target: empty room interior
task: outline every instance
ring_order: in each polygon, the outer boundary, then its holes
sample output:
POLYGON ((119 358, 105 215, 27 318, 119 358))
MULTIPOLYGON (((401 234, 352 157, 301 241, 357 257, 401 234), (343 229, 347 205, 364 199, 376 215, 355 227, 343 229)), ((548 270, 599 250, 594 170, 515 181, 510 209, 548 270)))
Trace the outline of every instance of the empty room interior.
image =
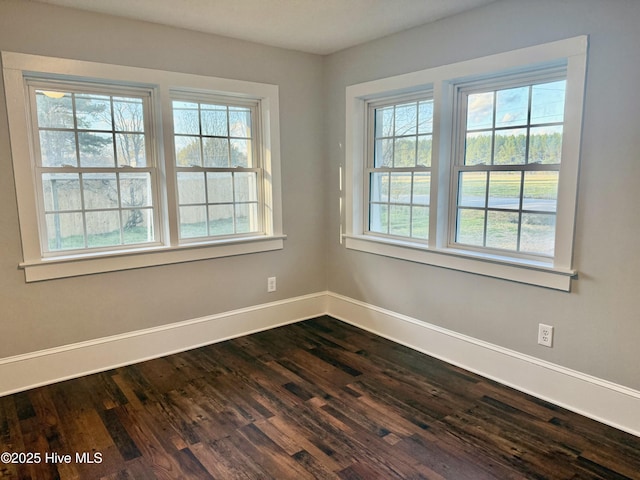
POLYGON ((0 479, 306 478, 553 479, 640 479, 640 216, 638 208, 640 105, 640 4, 637 0, 366 0, 190 1, 0 0, 0 394, 0 479))

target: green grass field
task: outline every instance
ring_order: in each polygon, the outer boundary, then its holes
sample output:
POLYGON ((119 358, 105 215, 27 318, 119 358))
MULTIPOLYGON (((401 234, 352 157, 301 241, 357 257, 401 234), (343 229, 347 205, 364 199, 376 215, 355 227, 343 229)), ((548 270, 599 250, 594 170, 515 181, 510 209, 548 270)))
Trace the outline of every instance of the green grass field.
MULTIPOLYGON (((88 248, 95 248, 127 244, 133 244, 149 242, 148 232, 146 227, 134 227, 123 230, 123 239, 121 239, 119 230, 98 234, 91 234, 87 236, 87 244, 88 248)), ((82 249, 85 248, 85 240, 83 235, 70 235, 57 238, 49 238, 49 251, 82 249)))
MULTIPOLYGON (((460 193, 461 205, 474 208, 460 208, 457 220, 457 242, 469 245, 552 255, 555 233, 555 201, 557 197, 558 171, 524 172, 524 183, 521 172, 491 172, 489 184, 489 205, 514 211, 484 210, 487 190, 487 172, 463 172, 460 179, 460 193), (518 213, 518 206, 521 188, 523 187, 524 207, 536 213, 523 213, 521 219, 518 213), (518 226, 520 231, 518 244, 518 226)), ((389 204, 372 205, 370 223, 370 230, 386 234, 423 239, 427 238, 429 221, 428 210, 421 206, 405 205, 411 202, 412 183, 411 174, 393 174, 389 176, 382 175, 379 179, 380 200, 389 199, 389 204)), ((416 192, 429 195, 429 176, 416 176, 413 183, 414 201, 416 192)))

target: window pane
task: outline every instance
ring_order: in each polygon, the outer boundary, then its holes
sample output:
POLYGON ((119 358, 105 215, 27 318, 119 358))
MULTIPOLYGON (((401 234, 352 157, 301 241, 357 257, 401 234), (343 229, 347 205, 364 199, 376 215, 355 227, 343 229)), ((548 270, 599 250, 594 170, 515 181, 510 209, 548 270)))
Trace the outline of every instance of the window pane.
POLYGON ((563 126, 549 126, 547 127, 536 127, 530 129, 529 163, 554 164, 561 164, 562 142, 563 126))
POLYGON ((236 226, 236 233, 245 233, 258 231, 258 226, 257 203, 251 203, 247 204, 235 204, 236 226))
POLYGON ((395 130, 394 132, 395 136, 416 135, 417 117, 417 103, 410 103, 412 104, 398 105, 395 108, 395 130))
MULTIPOLYGON (((228 107, 224 105, 204 104, 179 101, 173 101, 177 165, 182 166, 203 166, 207 168, 226 168, 233 167, 250 168, 254 166, 251 135, 251 109, 246 107, 228 107), (193 136, 177 135, 185 133, 193 136)), ((230 177, 223 181, 221 177, 212 176, 207 180, 212 198, 208 203, 233 202, 233 186, 229 184, 220 190, 216 184, 232 181, 230 177)), ((253 185, 253 198, 257 199, 257 186, 253 185)), ((247 185, 244 185, 243 195, 248 195, 247 185)))
POLYGON ((225 138, 203 138, 204 162, 205 167, 215 167, 224 168, 229 167, 229 140, 225 138))
POLYGON ((153 241, 154 217, 151 172, 116 169, 123 166, 148 168, 145 127, 145 99, 138 97, 113 96, 108 94, 77 92, 61 92, 37 90, 35 98, 39 124, 40 162, 44 168, 62 167, 79 169, 79 173, 56 174, 49 172, 42 174, 42 193, 47 241, 50 251, 70 249, 100 248, 132 243, 153 241))
POLYGON ((223 235, 230 235, 234 233, 234 210, 233 205, 210 205, 208 208, 210 236, 223 235))
POLYGON ((466 207, 485 207, 486 198, 487 176, 487 172, 461 172, 459 175, 458 200, 458 205, 466 207))
POLYGON ((388 206, 385 204, 370 204, 370 213, 369 230, 373 232, 384 233, 388 233, 388 206))
POLYGON ((551 123, 564 121, 564 108, 565 102, 566 80, 559 81, 536 85, 532 87, 531 124, 551 123))
POLYGON ((45 211, 50 212, 58 211, 81 210, 82 206, 80 191, 80 183, 78 174, 43 174, 42 176, 45 211))
POLYGON ((483 246, 484 236, 484 222, 485 212, 482 210, 458 209, 457 226, 456 241, 465 244, 479 246, 483 246))
POLYGON ((49 251, 85 248, 84 235, 84 229, 82 213, 56 213, 54 214, 46 214, 46 223, 49 251))
POLYGON ((389 137, 393 136, 394 128, 394 106, 388 107, 375 109, 375 138, 385 137, 389 137))
POLYGON ((418 122, 418 134, 423 134, 432 133, 433 123, 433 99, 428 101, 419 101, 418 112, 419 117, 418 122))
POLYGON ((87 234, 87 245, 89 248, 106 246, 121 245, 120 228, 120 213, 117 211, 94 211, 85 213, 87 234))
POLYGON ((234 137, 251 138, 251 113, 248 108, 234 107, 229 107, 229 136, 234 137))
MULTIPOLYGON (((202 104, 201 107, 202 135, 226 137, 228 136, 227 114, 227 110, 226 106, 206 105, 202 104)), ((189 132, 192 133, 199 133, 197 132, 189 132)))
POLYGON ((77 166, 77 162, 75 136, 74 132, 58 131, 40 131, 40 140, 41 158, 42 166, 47 167, 73 166, 77 166))
POLYGON ((429 228, 429 207, 414 206, 412 209, 412 216, 411 235, 413 238, 417 238, 426 240, 428 238, 429 228))
POLYGON ((116 150, 118 162, 118 166, 145 167, 147 166, 145 144, 145 134, 119 134, 116 135, 116 150))
POLYGON ((520 87, 497 91, 496 94, 496 127, 503 127, 521 125, 526 125, 527 121, 529 104, 529 86, 520 87))
POLYGON ((72 100, 71 94, 64 92, 57 92, 36 90, 36 98, 38 125, 41 128, 74 128, 74 122, 72 100))
POLYGON ((431 167, 432 149, 432 139, 431 135, 424 135, 418 137, 417 165, 423 167, 431 167))
POLYGON ((98 173, 94 174, 83 174, 82 179, 84 198, 85 209, 106 209, 118 207, 118 187, 115 173, 98 173))
POLYGON ((179 204, 181 205, 192 204, 201 204, 206 202, 205 191, 205 174, 202 172, 177 172, 179 204))
POLYGON ((115 126, 115 130, 121 132, 144 132, 144 126, 143 103, 141 98, 123 98, 113 97, 113 111, 115 126))
POLYGON ((398 138, 395 140, 394 161, 394 167, 414 167, 416 164, 416 140, 414 136, 410 138, 398 138))
POLYGON ((252 167, 251 141, 249 140, 231 139, 230 141, 231 167, 252 167))
POLYGON ((487 92, 468 95, 467 104, 467 129, 472 130, 489 128, 493 128, 493 108, 494 96, 493 92, 487 92))
POLYGON ((524 252, 550 255, 554 255, 555 233, 555 228, 556 218, 555 214, 537 214, 523 213, 522 218, 520 250, 524 252))
POLYGON ((122 207, 143 207, 152 205, 151 174, 146 173, 122 173, 119 175, 120 181, 120 190, 122 207))
POLYGON ((231 172, 207 172, 207 179, 208 203, 212 204, 215 203, 233 203, 233 180, 231 172))
POLYGON ((487 213, 487 220, 486 247, 514 250, 517 250, 518 226, 518 213, 489 211, 487 213))
POLYGON ((468 170, 459 174, 458 191, 458 211, 456 241, 472 245, 538 254, 553 252, 558 190, 558 171, 542 171, 531 164, 558 165, 561 160, 563 126, 557 124, 563 121, 565 80, 534 85, 528 85, 482 93, 467 94, 467 129, 460 133, 465 135, 464 166, 487 165, 486 172, 468 170), (519 170, 505 171, 497 166, 520 165, 519 170))
POLYGON ((526 160, 526 129, 510 129, 504 130, 496 131, 495 137, 494 156, 494 165, 503 165, 524 164, 526 160))
POLYGON ((257 174, 254 172, 238 172, 234 174, 235 192, 235 202, 257 202, 257 174))
POLYGON ((558 180, 559 176, 558 172, 525 172, 524 180, 523 201, 523 210, 531 210, 551 212, 555 212, 557 207, 558 180))
MULTIPOLYGON (((177 101, 173 101, 174 134, 200 135, 199 112, 197 103, 177 101)), ((225 119, 225 127, 226 125, 226 117, 225 119)))
POLYGON ((200 146, 200 137, 175 136, 176 160, 176 164, 179 166, 202 166, 200 146))
POLYGON ((181 238, 186 238, 203 237, 207 236, 207 211, 206 206, 188 206, 180 207, 180 234, 181 238))
POLYGON ((411 203, 411 183, 412 173, 391 173, 390 200, 393 203, 411 203))
POLYGON ((375 202, 389 202, 389 173, 371 173, 370 190, 370 201, 375 202))
POLYGON ((153 222, 153 209, 145 209, 122 210, 122 220, 123 228, 122 235, 124 244, 146 243, 155 241, 153 222))
POLYGON ((477 132, 473 133, 467 133, 466 138, 464 165, 477 165, 482 164, 487 165, 491 164, 492 154, 492 132, 477 132))
POLYGON ((111 104, 109 96, 101 95, 78 94, 75 96, 76 106, 77 125, 78 129, 97 130, 103 130, 112 131, 112 125, 111 104))
POLYGON ((83 167, 115 167, 115 160, 113 144, 113 137, 111 133, 78 133, 78 137, 80 158, 80 165, 83 167))
POLYGON ((393 164, 393 147, 394 143, 393 139, 384 139, 382 140, 376 140, 375 144, 374 165, 376 168, 385 167, 391 167, 393 164))
POLYGON ((488 206, 493 208, 512 209, 520 209, 521 172, 491 172, 489 179, 489 187, 488 206))
POLYGON ((402 205, 390 205, 389 210, 389 233, 393 235, 406 236, 410 236, 410 229, 411 219, 410 217, 411 207, 402 205))
MULTIPOLYGON (((183 238, 256 232, 260 229, 258 201, 258 173, 238 171, 230 172, 209 171, 201 173, 182 173, 178 175, 179 199, 181 205, 202 203, 203 209, 181 211, 181 234, 183 238), (202 220, 204 227, 199 226, 202 220)), ((176 147, 179 165, 187 165, 188 149, 202 146, 202 164, 198 156, 198 165, 208 169, 255 168, 253 150, 251 108, 246 107, 182 102, 174 101, 174 109, 178 110, 199 109, 200 132, 192 129, 189 143, 179 140, 180 136, 176 136, 176 147), (182 150, 178 150, 179 141, 182 150)), ((176 133, 187 128, 182 125, 176 128, 176 133)), ((175 121, 186 122, 184 114, 175 121)))
POLYGON ((413 173, 413 196, 412 200, 414 204, 429 205, 430 203, 430 173, 424 172, 426 173, 413 173))

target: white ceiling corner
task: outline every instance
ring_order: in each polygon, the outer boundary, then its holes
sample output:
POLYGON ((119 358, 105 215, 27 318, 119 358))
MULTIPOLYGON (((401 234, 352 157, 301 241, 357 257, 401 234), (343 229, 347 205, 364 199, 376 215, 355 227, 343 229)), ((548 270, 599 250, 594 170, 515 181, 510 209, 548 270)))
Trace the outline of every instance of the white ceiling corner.
POLYGON ((490 3, 496 0, 33 0, 35 1, 124 17, 214 34, 290 49, 319 54, 329 54, 342 49, 440 19, 473 8, 490 3))

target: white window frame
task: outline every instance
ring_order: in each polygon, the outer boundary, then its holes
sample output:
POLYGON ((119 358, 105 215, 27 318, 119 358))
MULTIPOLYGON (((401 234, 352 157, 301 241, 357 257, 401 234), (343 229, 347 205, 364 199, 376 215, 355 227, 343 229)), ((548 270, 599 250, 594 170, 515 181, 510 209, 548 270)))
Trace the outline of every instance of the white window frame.
MULTIPOLYGON (((130 167, 118 166, 106 167, 66 166, 46 167, 41 164, 42 154, 40 150, 39 133, 41 129, 38 124, 36 102, 30 102, 31 129, 34 140, 32 147, 34 152, 33 159, 34 180, 38 207, 41 252, 43 258, 51 258, 81 254, 88 252, 114 251, 162 245, 162 221, 158 210, 160 185, 158 177, 158 154, 152 139, 156 137, 154 124, 149 120, 153 116, 152 109, 153 91, 147 88, 123 88, 118 86, 93 83, 62 82, 57 80, 49 81, 36 78, 26 78, 29 98, 34 100, 36 90, 64 91, 76 94, 91 94, 137 98, 142 100, 144 117, 145 155, 147 163, 145 167, 130 167), (141 244, 123 244, 101 247, 85 247, 77 249, 49 250, 45 220, 42 177, 43 172, 62 174, 68 173, 84 175, 96 173, 130 174, 140 172, 149 174, 152 191, 150 196, 155 240, 141 244)), ((67 129, 79 135, 85 130, 74 127, 67 129)), ((84 216, 92 212, 88 207, 77 212, 84 216)), ((113 210, 120 212, 125 208, 119 203, 113 210)), ((47 126, 41 130, 48 130, 47 126)))
POLYGON ((285 237, 283 233, 280 174, 279 89, 274 85, 165 71, 8 52, 2 52, 3 71, 23 255, 20 267, 24 269, 27 282, 221 257, 283 249, 285 237), (69 252, 49 256, 43 255, 39 221, 38 192, 36 182, 32 126, 30 124, 30 100, 27 82, 29 78, 69 81, 144 87, 152 91, 151 108, 155 136, 154 147, 157 151, 158 176, 161 180, 157 196, 159 222, 157 236, 161 244, 153 246, 146 245, 105 251, 69 252), (178 234, 177 196, 172 115, 172 91, 212 94, 231 98, 258 101, 261 130, 260 154, 263 171, 262 187, 263 223, 262 233, 230 238, 207 238, 200 242, 181 243, 178 234))
MULTIPOLYGON (((204 165, 200 166, 179 166, 174 162, 175 172, 194 173, 221 172, 233 174, 243 172, 251 172, 256 173, 257 183, 256 200, 258 204, 257 213, 257 228, 252 232, 247 234, 239 233, 234 233, 226 235, 214 235, 187 237, 180 236, 180 244, 194 243, 223 238, 241 238, 249 235, 264 234, 265 215, 263 186, 264 170, 262 166, 262 153, 259 147, 261 143, 260 102, 252 100, 236 99, 195 93, 172 91, 171 101, 181 101, 202 104, 214 104, 227 107, 243 107, 249 109, 251 116, 252 129, 251 138, 251 167, 208 167, 204 165)), ((185 205, 180 204, 178 193, 176 206, 180 218, 180 207, 185 205)), ((206 138, 206 135, 201 134, 190 136, 197 136, 201 139, 206 138)), ((174 143, 176 137, 187 134, 177 134, 173 133, 174 143)), ((240 203, 233 200, 232 207, 240 203)), ((230 140, 232 135, 225 137, 230 140)), ((207 189, 205 185, 205 198, 207 189)), ((210 206, 208 202, 203 205, 210 206)), ((179 190, 179 184, 175 186, 179 190)))
MULTIPOLYGON (((375 158, 376 143, 375 128, 375 113, 377 109, 388 107, 396 107, 415 102, 417 108, 420 102, 433 102, 432 91, 421 91, 418 95, 403 95, 386 99, 380 102, 375 101, 367 102, 367 134, 368 138, 366 158, 367 162, 365 169, 364 194, 366 200, 367 210, 364 216, 365 223, 363 229, 364 233, 389 238, 407 239, 421 243, 426 243, 427 239, 423 239, 413 234, 412 211, 414 207, 429 209, 429 205, 423 205, 415 202, 413 196, 413 181, 409 200, 400 204, 410 209, 410 235, 395 235, 391 232, 384 233, 371 230, 371 205, 376 202, 371 201, 371 175, 375 173, 404 174, 411 174, 413 179, 416 174, 428 174, 431 183, 432 170, 430 157, 428 166, 422 166, 416 165, 399 167, 394 165, 390 167, 375 167, 375 158)), ((416 123, 416 133, 408 136, 416 136, 416 159, 418 158, 419 136, 432 136, 432 133, 419 133, 416 123)), ((391 205, 400 205, 391 200, 391 191, 388 192, 387 205, 390 211, 391 205)), ((394 131, 393 141, 397 138, 394 131)), ((391 182, 388 187, 391 190, 391 182)))
POLYGON ((570 291, 571 280, 577 273, 572 264, 584 90, 585 85, 588 36, 580 36, 567 39, 350 86, 346 90, 346 105, 344 235, 346 248, 462 271, 565 291, 570 291), (453 168, 456 154, 456 135, 455 114, 457 89, 468 82, 512 76, 518 74, 531 74, 555 67, 565 67, 567 80, 562 153, 559 181, 556 226, 555 254, 553 258, 532 258, 521 255, 500 254, 462 247, 451 243, 452 220, 451 209, 455 209, 453 168), (368 199, 366 190, 367 120, 368 104, 398 95, 414 93, 433 90, 434 112, 429 240, 427 245, 407 239, 389 238, 372 234, 365 229, 368 199))
MULTIPOLYGON (((452 162, 450 210, 448 247, 489 252, 501 255, 500 249, 487 246, 474 246, 461 243, 458 248, 457 235, 458 196, 459 191, 458 174, 462 172, 485 172, 491 175, 500 171, 525 173, 530 172, 551 171, 560 172, 560 164, 547 165, 530 163, 499 165, 465 165, 465 135, 467 131, 466 119, 467 113, 467 95, 479 92, 489 92, 523 86, 527 86, 561 80, 566 80, 566 70, 562 67, 556 67, 549 69, 536 68, 533 72, 521 74, 501 76, 497 79, 484 80, 463 84, 457 83, 455 87, 454 126, 454 144, 452 162)), ((506 254, 515 258, 538 260, 544 262, 548 262, 552 259, 551 255, 528 253, 514 250, 507 250, 506 254)), ((524 207, 507 211, 516 214, 522 214, 524 207)), ((480 210, 487 212, 496 208, 486 205, 480 210)), ((490 131, 494 134, 501 129, 492 127, 483 130, 490 131)), ((518 128, 523 129, 536 128, 536 124, 518 128)), ((520 201, 524 196, 524 189, 521 184, 520 201)), ((491 193, 488 186, 485 194, 491 193)), ((551 213, 555 216, 555 212, 545 212, 545 214, 551 213)), ((502 127, 503 130, 511 127, 502 127)), ((495 146, 492 151, 495 155, 495 146)), ((485 237, 487 233, 485 224, 485 237)))

